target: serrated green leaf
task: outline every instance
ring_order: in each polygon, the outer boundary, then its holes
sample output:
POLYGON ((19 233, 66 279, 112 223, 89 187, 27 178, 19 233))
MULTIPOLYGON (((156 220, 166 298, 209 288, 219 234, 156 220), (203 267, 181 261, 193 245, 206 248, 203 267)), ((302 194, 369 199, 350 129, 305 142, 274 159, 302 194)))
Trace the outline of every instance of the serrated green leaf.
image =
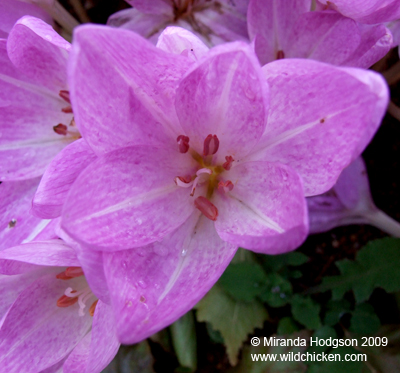
POLYGON ((259 264, 250 262, 242 262, 240 263, 230 264, 217 283, 235 299, 239 301, 251 302, 260 294, 267 280, 267 276, 262 268, 259 264))
MULTIPOLYGON (((269 347, 261 345, 257 347, 247 346, 243 349, 242 358, 239 365, 229 370, 228 373, 304 373, 307 368, 303 362, 295 361, 278 361, 280 358, 279 354, 286 354, 291 353, 295 354, 300 353, 304 353, 306 346, 273 346, 269 347), (256 362, 252 360, 252 354, 276 354, 277 358, 277 361, 258 361, 256 362)), ((287 337, 287 338, 292 340, 298 338, 308 340, 309 336, 308 332, 303 330, 287 337)))
MULTIPOLYGON (((336 338, 337 336, 336 330, 329 326, 322 326, 322 327, 318 329, 313 333, 312 338, 316 338, 321 339, 325 341, 329 338, 336 338)), ((330 346, 318 346, 312 345, 308 350, 308 352, 313 353, 320 353, 325 352, 330 349, 330 346)))
POLYGON ((212 342, 220 344, 224 344, 224 342, 223 338, 221 334, 218 330, 214 330, 211 325, 211 324, 207 322, 206 325, 207 332, 212 342))
POLYGON ((290 252, 290 253, 279 255, 263 255, 262 259, 264 267, 270 272, 277 272, 286 266, 298 266, 303 264, 307 262, 309 258, 305 254, 298 252, 290 252))
POLYGON ((190 368, 191 371, 195 371, 197 367, 197 344, 195 324, 194 316, 192 310, 183 316, 170 326, 171 334, 172 341, 176 355, 181 366, 185 367, 190 368))
POLYGON ((121 346, 117 354, 113 360, 106 369, 103 370, 102 373, 129 373, 133 372, 150 373, 155 373, 153 367, 154 363, 154 359, 151 353, 150 348, 147 341, 144 341, 138 344, 130 346, 121 346))
POLYGON ((231 365, 236 365, 238 353, 244 341, 246 341, 249 334, 253 332, 255 328, 262 328, 265 320, 268 320, 268 315, 262 304, 257 301, 249 303, 241 302, 237 301, 224 292, 222 288, 216 285, 209 292, 196 306, 197 312, 197 320, 201 322, 209 322, 214 330, 218 330, 221 334, 224 340, 228 357, 231 365))
POLYGON ((324 324, 329 326, 333 326, 339 322, 342 316, 350 311, 351 306, 349 302, 345 300, 341 300, 337 301, 329 301, 327 305, 327 309, 324 320, 324 324))
POLYGON ((352 316, 349 331, 363 335, 367 335, 372 334, 377 332, 380 326, 380 321, 378 317, 375 312, 374 308, 368 303, 364 303, 356 306, 355 310, 352 312, 352 316))
POLYGON ((292 287, 291 283, 277 273, 268 274, 266 283, 261 292, 259 296, 262 301, 267 303, 272 307, 279 307, 283 306, 287 304, 292 294, 292 287))
POLYGON ((374 288, 380 287, 388 292, 392 292, 400 290, 400 252, 400 239, 396 238, 385 238, 369 242, 365 247, 360 250, 355 261, 351 261, 346 259, 336 263, 340 270, 341 275, 337 276, 324 277, 321 285, 308 292, 311 293, 320 292, 332 290, 332 298, 335 300, 341 299, 347 291, 353 290, 357 303, 361 303, 369 298, 374 288))
POLYGON ((317 329, 321 327, 321 322, 319 314, 321 306, 309 297, 305 297, 297 294, 291 298, 292 314, 294 319, 303 325, 307 328, 311 330, 317 329))
POLYGON ((299 330, 299 329, 295 321, 290 317, 285 317, 281 319, 280 320, 278 324, 277 331, 278 336, 279 335, 289 335, 294 333, 299 330))

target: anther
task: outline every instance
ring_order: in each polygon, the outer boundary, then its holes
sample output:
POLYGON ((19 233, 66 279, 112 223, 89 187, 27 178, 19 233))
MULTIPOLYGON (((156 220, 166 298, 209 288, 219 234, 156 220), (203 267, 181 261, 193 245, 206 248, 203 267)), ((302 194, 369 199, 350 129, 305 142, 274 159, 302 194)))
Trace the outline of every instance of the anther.
POLYGON ((183 135, 179 135, 177 138, 177 140, 180 154, 181 153, 187 153, 189 149, 189 137, 183 135))
MULTIPOLYGON (((56 303, 58 307, 68 307, 78 302, 78 298, 76 297, 71 297, 64 295, 57 300, 57 303, 56 303)), ((75 292, 77 291, 74 291, 71 293, 75 292)))
POLYGON ((97 299, 95 302, 93 302, 89 309, 89 311, 88 311, 91 316, 94 316, 94 314, 98 301, 97 299))
POLYGON ((69 91, 65 90, 60 90, 59 92, 59 96, 67 102, 71 104, 70 99, 69 91))
POLYGON ((61 123, 53 127, 54 132, 55 132, 60 135, 67 135, 68 131, 68 130, 67 126, 61 123))
POLYGON ((234 188, 234 184, 229 180, 225 182, 221 181, 218 184, 218 190, 222 191, 222 192, 226 193, 230 191, 234 188))
POLYGON ((65 107, 61 109, 63 111, 61 112, 68 113, 73 113, 72 107, 70 106, 66 106, 68 107, 65 107))
POLYGON ((234 160, 232 156, 227 156, 225 157, 226 161, 222 166, 226 171, 227 169, 227 171, 231 169, 232 165, 232 164, 234 160))
POLYGON ((195 199, 194 203, 196 208, 200 210, 203 214, 204 216, 213 221, 216 221, 218 216, 218 211, 217 207, 212 204, 208 199, 202 196, 200 196, 195 199))
POLYGON ((72 279, 74 277, 67 276, 65 271, 62 272, 56 275, 56 277, 57 279, 66 280, 72 279))
POLYGON ((284 52, 281 50, 280 49, 277 53, 277 58, 276 58, 277 60, 284 59, 285 57, 284 52))
POLYGON ((84 274, 84 273, 81 267, 68 267, 65 271, 66 276, 73 278, 83 276, 84 274))
POLYGON ((206 156, 215 154, 218 150, 219 146, 219 140, 217 136, 209 134, 204 141, 203 155, 206 156))

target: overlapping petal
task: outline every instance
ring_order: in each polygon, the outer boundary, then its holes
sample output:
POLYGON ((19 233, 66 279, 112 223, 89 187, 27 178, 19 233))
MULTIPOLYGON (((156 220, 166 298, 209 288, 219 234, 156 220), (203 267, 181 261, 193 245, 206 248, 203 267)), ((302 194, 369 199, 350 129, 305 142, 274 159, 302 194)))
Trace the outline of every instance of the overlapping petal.
POLYGON ((281 60, 265 65, 263 70, 271 89, 271 99, 267 130, 251 158, 286 164, 293 168, 303 177, 306 196, 321 194, 333 186, 342 169, 358 156, 370 140, 378 127, 385 112, 388 99, 388 91, 384 80, 374 72, 348 68, 339 68, 309 60, 281 60))
POLYGON ((112 253, 104 253, 104 267, 109 286, 116 321, 119 340, 123 343, 134 343, 140 341, 166 326, 191 309, 206 293, 221 275, 236 251, 236 246, 224 242, 219 238, 211 221, 196 212, 180 227, 164 240, 142 248, 112 253))
POLYGON ((73 184, 64 207, 62 226, 71 237, 89 246, 104 250, 118 250, 142 246, 163 238, 167 234, 174 230, 186 220, 193 210, 193 204, 189 202, 190 197, 188 189, 178 187, 174 181, 177 176, 183 176, 193 174, 194 160, 186 155, 174 151, 144 146, 121 149, 105 155, 92 162, 73 184))
POLYGON ((264 162, 247 162, 241 164, 229 171, 229 178, 234 184, 233 190, 228 193, 219 195, 214 201, 218 207, 219 215, 215 225, 216 230, 221 238, 238 246, 258 252, 270 254, 280 254, 297 248, 305 239, 308 231, 307 214, 307 209, 304 197, 301 178, 291 169, 283 165, 264 162))
POLYGON ((174 106, 175 93, 177 84, 192 62, 187 57, 170 54, 158 49, 137 34, 127 31, 98 26, 84 26, 75 31, 75 43, 71 53, 70 76, 70 90, 76 123, 85 139, 95 152, 99 154, 130 145, 163 145, 170 143, 172 138, 174 144, 177 136, 181 133, 174 106))
POLYGON ((185 134, 190 137, 190 144, 199 154, 203 153, 204 140, 210 134, 215 134, 220 140, 219 149, 217 154, 223 161, 225 156, 230 155, 236 159, 245 155, 251 151, 257 143, 265 128, 268 105, 268 87, 262 75, 259 64, 247 45, 240 43, 232 43, 214 48, 200 64, 183 79, 178 88, 176 99, 176 109, 185 134))
POLYGON ((18 21, 11 31, 7 40, 7 48, 9 57, 13 64, 28 77, 33 81, 42 87, 45 87, 57 93, 61 90, 67 89, 67 66, 68 52, 70 48, 70 44, 57 33, 51 26, 39 19, 29 16, 25 16, 18 21))
POLYGON ((61 215, 63 203, 65 202, 67 194, 72 184, 78 176, 90 163, 96 159, 96 156, 83 139, 74 142, 62 150, 53 160, 47 168, 43 176, 33 199, 32 208, 35 215, 45 219, 55 218, 61 215))
POLYGON ((77 304, 66 308, 61 308, 56 306, 57 299, 64 293, 66 286, 64 280, 56 280, 54 275, 47 275, 37 280, 22 291, 8 312, 0 330, 0 370, 15 373, 34 371, 40 371, 56 363, 70 352, 89 330, 92 320, 88 313, 81 317, 77 316, 79 306, 77 304))

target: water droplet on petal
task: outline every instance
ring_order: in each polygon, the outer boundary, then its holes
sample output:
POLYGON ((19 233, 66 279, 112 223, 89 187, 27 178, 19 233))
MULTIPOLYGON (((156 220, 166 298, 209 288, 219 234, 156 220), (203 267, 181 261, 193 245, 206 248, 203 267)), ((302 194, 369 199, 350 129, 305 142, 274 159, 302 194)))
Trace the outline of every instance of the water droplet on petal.
POLYGON ((184 248, 181 252, 181 256, 183 257, 186 256, 187 252, 186 248, 185 250, 184 248))

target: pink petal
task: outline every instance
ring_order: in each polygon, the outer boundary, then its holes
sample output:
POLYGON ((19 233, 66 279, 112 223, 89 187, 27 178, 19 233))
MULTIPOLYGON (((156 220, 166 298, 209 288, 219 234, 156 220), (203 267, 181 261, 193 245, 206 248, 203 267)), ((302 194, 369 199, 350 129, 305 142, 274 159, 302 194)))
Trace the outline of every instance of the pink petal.
POLYGON ((278 164, 263 162, 248 162, 239 165, 228 172, 226 177, 234 181, 234 188, 225 194, 217 194, 214 202, 218 209, 219 215, 215 223, 215 227, 220 237, 224 240, 247 249, 268 254, 279 254, 296 249, 304 240, 308 234, 307 209, 301 179, 291 168, 278 164))
POLYGON ((268 120, 268 129, 250 159, 284 163, 295 169, 303 178, 306 196, 321 194, 332 187, 342 170, 354 159, 358 156, 368 143, 377 129, 386 110, 388 99, 388 92, 386 84, 380 75, 370 71, 348 68, 339 68, 309 60, 279 60, 263 66, 264 73, 271 88, 271 107, 268 120))
POLYGON ((255 40, 255 50, 259 58, 262 65, 273 60, 277 59, 279 50, 286 53, 291 41, 290 39, 293 26, 297 19, 302 13, 307 12, 311 9, 311 0, 286 0, 282 1, 272 0, 250 0, 247 16, 248 20, 248 29, 251 40, 255 40))
POLYGON ((0 251, 0 259, 2 263, 5 261, 16 261, 45 266, 58 266, 62 267, 75 266, 81 266, 74 250, 60 239, 55 240, 43 241, 36 241, 17 246, 0 251))
POLYGON ((190 58, 195 61, 199 60, 202 57, 208 52, 209 48, 196 36, 192 33, 180 27, 170 26, 165 29, 158 38, 157 47, 158 48, 170 53, 178 54, 182 54, 190 58))
POLYGON ((172 141, 175 143, 176 138, 181 132, 174 108, 175 90, 180 79, 191 63, 188 58, 167 53, 156 48, 140 36, 129 31, 98 26, 82 26, 77 29, 74 35, 74 45, 71 52, 70 87, 71 99, 76 122, 83 136, 93 150, 99 154, 130 145, 152 145, 156 144, 164 146, 172 141))
POLYGON ((107 21, 107 25, 133 31, 147 39, 154 44, 156 44, 159 36, 165 27, 165 25, 170 23, 172 19, 170 15, 158 13, 151 14, 147 13, 143 13, 134 8, 129 8, 117 12, 111 15, 107 21))
POLYGON ((85 335, 81 341, 75 347, 69 355, 63 365, 62 373, 82 373, 86 372, 86 370, 89 353, 91 341, 92 331, 85 335))
MULTIPOLYGON (((5 372, 16 373, 34 371, 38 372, 56 363, 68 354, 89 330, 92 321, 90 316, 87 312, 82 318, 78 314, 78 304, 63 309, 56 306, 57 299, 63 294, 67 286, 63 280, 57 280, 54 275, 46 275, 27 287, 19 296, 8 313, 0 330, 0 370, 5 372)), ((75 280, 69 280, 69 285, 75 280)))
POLYGON ((385 56, 393 46, 393 37, 390 31, 384 25, 374 25, 372 26, 359 24, 361 35, 361 41, 359 46, 347 60, 342 64, 345 66, 351 66, 355 67, 368 68, 385 56))
POLYGON ((154 14, 160 13, 164 13, 172 16, 173 14, 172 9, 173 11, 173 7, 169 0, 150 0, 152 1, 144 0, 127 0, 128 3, 133 7, 139 10, 140 12, 154 14))
POLYGON ((7 38, 7 35, 10 31, 19 18, 26 15, 30 15, 39 18, 43 20, 49 24, 52 24, 52 20, 50 16, 43 10, 35 5, 29 3, 12 0, 2 0, 0 3, 0 38, 7 38))
POLYGON ((31 214, 31 201, 38 185, 40 179, 30 179, 30 180, 14 182, 4 182, 0 184, 0 250, 21 244, 24 241, 29 241, 35 238, 39 233, 50 221, 39 219, 31 214))
POLYGON ((108 279, 119 339, 123 343, 136 343, 167 326, 189 310, 201 299, 217 280, 228 264, 236 251, 236 247, 221 240, 216 233, 212 222, 195 212, 190 219, 167 238, 162 241, 142 248, 112 253, 105 253, 105 272, 108 279))
POLYGON ((219 149, 216 156, 222 162, 229 155, 236 159, 250 152, 258 141, 265 128, 265 119, 268 107, 268 87, 260 73, 260 68, 255 56, 245 43, 232 43, 213 48, 207 56, 192 72, 183 79, 179 86, 175 105, 181 123, 186 135, 190 138, 190 146, 200 154, 203 154, 204 141, 209 134, 216 135, 220 141, 219 149))
POLYGON ((62 150, 52 161, 46 170, 41 180, 37 191, 33 200, 33 213, 37 216, 48 219, 57 217, 61 215, 62 207, 66 199, 67 194, 71 186, 80 173, 93 161, 97 158, 84 140, 81 139, 74 142, 62 150))
POLYGON ((70 44, 57 33, 51 26, 39 19, 27 16, 20 19, 14 26, 9 35, 7 42, 7 47, 9 58, 17 68, 39 85, 52 90, 57 94, 61 90, 67 88, 67 61, 70 44))
POLYGON ((292 58, 307 58, 329 63, 336 65, 340 65, 354 53, 361 41, 361 33, 358 25, 354 20, 347 18, 336 12, 332 11, 326 11, 322 12, 308 12, 301 15, 293 28, 293 32, 290 39, 290 43, 287 47, 285 57, 292 58))
POLYGON ((324 0, 317 0, 321 3, 329 6, 329 7, 338 11, 347 17, 352 18, 361 23, 373 24, 392 21, 400 18, 400 0, 336 0, 332 1, 324 0))
POLYGON ((160 239, 181 225, 190 215, 193 210, 193 205, 190 201, 191 197, 187 189, 178 187, 174 181, 176 177, 182 175, 193 174, 194 160, 190 157, 177 151, 170 151, 149 147, 132 147, 118 150, 107 154, 90 164, 84 172, 80 174, 71 189, 64 207, 62 221, 62 226, 70 236, 80 242, 92 247, 110 251, 119 250, 142 246, 160 239))
POLYGON ((97 304, 93 319, 92 332, 92 336, 86 371, 86 373, 99 372, 103 370, 111 361, 117 353, 120 345, 117 338, 113 312, 112 308, 103 302, 99 301, 97 304))
POLYGON ((68 136, 60 136, 54 132, 53 127, 61 122, 67 124, 71 123, 72 115, 63 113, 62 109, 66 104, 57 93, 35 84, 15 67, 8 58, 5 40, 0 40, 0 126, 2 135, 0 139, 0 155, 6 162, 0 162, 0 180, 7 180, 24 179, 40 176, 51 159, 65 146, 73 140, 68 136))

